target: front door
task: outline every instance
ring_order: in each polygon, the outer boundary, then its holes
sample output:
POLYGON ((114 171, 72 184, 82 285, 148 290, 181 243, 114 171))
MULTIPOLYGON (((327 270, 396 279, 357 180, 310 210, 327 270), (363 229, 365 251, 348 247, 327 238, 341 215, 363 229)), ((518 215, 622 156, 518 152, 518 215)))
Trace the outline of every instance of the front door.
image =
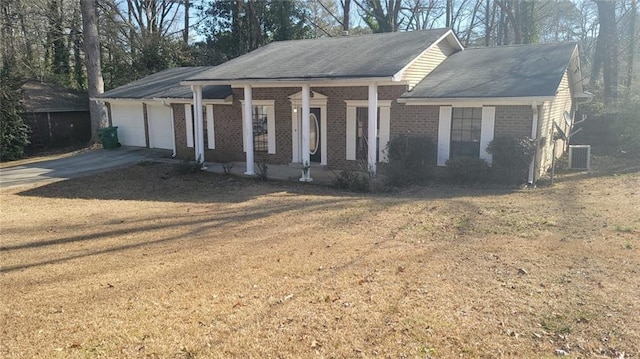
POLYGON ((309 125, 310 132, 309 139, 309 145, 310 161, 316 163, 321 163, 321 142, 321 113, 320 108, 310 108, 309 125))

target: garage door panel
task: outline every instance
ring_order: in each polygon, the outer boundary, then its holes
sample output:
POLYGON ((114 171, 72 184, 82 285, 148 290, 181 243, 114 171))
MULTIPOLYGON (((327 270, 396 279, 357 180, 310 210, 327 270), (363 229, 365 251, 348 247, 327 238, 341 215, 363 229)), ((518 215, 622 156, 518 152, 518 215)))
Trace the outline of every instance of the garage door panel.
POLYGON ((131 104, 125 103, 116 103, 111 105, 111 109, 112 125, 118 127, 117 131, 119 141, 122 145, 146 147, 145 130, 142 103, 135 103, 131 104))
POLYGON ((151 148, 173 149, 173 133, 171 117, 172 115, 172 108, 159 104, 147 104, 147 115, 149 126, 149 140, 151 148))

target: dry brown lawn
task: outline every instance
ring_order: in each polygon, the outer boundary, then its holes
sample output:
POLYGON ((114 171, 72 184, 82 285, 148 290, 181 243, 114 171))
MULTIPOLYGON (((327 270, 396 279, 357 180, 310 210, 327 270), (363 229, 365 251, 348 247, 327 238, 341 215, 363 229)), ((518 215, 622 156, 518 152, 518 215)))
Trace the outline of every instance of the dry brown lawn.
MULTIPOLYGON (((640 358, 640 174, 638 162, 592 173, 562 175, 555 186, 535 189, 475 188, 439 186, 415 188, 393 195, 355 195, 315 186, 242 180, 206 173, 184 176, 175 174, 168 165, 146 164, 44 186, 0 191, 1 264, 0 275, 0 356, 6 358, 301 358, 350 358, 555 357, 640 358)), ((595 158, 596 166, 613 163, 595 158)))

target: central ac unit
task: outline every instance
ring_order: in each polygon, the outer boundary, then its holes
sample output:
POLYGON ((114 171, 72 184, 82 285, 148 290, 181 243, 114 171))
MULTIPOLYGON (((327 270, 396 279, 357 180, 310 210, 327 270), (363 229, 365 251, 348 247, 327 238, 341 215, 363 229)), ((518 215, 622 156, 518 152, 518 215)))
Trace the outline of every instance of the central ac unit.
POLYGON ((569 145, 569 165, 571 169, 584 170, 590 170, 590 159, 591 145, 569 145))

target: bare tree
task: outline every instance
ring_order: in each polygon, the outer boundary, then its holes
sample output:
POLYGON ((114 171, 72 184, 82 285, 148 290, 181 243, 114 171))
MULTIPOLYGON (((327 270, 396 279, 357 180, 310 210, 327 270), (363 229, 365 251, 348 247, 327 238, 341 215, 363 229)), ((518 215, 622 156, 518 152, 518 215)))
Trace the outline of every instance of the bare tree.
MULTIPOLYGON (((86 63, 89 96, 92 98, 104 92, 104 84, 102 75, 100 53, 100 48, 97 19, 95 0, 80 0, 83 28, 84 48, 86 63)), ((91 130, 91 141, 95 142, 97 129, 102 128, 106 126, 106 109, 104 105, 95 101, 90 101, 91 130)))
POLYGON ((607 0, 596 0, 598 11, 599 31, 595 51, 592 78, 599 79, 602 71, 603 89, 603 99, 605 104, 610 104, 617 99, 618 75, 618 40, 616 18, 616 2, 607 0))

